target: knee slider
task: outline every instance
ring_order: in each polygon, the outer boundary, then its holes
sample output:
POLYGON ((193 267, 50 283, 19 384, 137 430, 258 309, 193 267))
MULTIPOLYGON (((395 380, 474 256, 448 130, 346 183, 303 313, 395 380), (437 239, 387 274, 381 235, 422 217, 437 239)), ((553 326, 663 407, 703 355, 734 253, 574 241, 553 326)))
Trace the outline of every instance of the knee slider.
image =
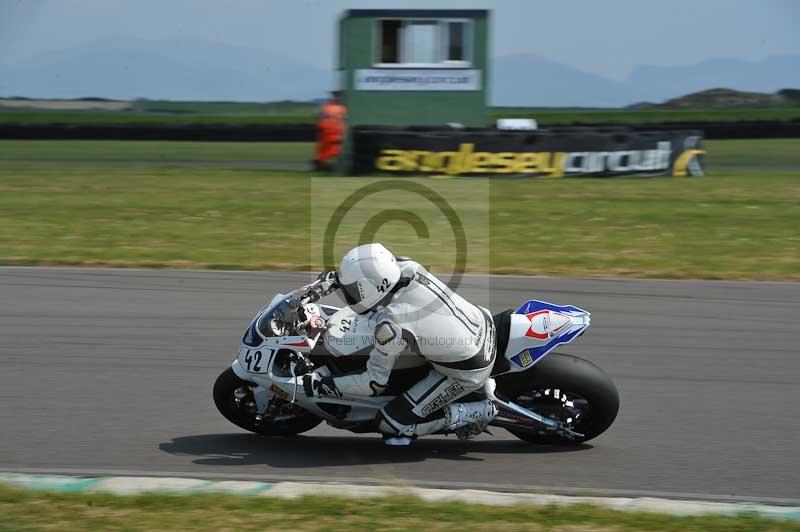
POLYGON ((396 436, 400 435, 400 432, 396 426, 390 421, 386 417, 383 411, 379 411, 376 421, 377 421, 377 428, 379 432, 385 435, 390 436, 396 436))

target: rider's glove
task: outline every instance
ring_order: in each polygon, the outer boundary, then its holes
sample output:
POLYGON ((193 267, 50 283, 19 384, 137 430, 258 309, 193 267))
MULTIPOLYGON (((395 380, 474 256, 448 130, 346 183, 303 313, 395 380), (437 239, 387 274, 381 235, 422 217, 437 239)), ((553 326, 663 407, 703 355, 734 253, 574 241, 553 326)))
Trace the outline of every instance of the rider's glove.
POLYGON ((326 330, 327 326, 325 319, 318 315, 316 315, 309 318, 308 323, 308 328, 313 332, 322 332, 326 330))
POLYGON ((338 398, 342 395, 336 386, 332 375, 322 375, 316 371, 303 376, 303 385, 305 393, 309 397, 334 397, 338 398))
POLYGON ((332 284, 336 284, 336 271, 335 270, 331 271, 325 271, 321 272, 318 276, 319 281, 332 284))

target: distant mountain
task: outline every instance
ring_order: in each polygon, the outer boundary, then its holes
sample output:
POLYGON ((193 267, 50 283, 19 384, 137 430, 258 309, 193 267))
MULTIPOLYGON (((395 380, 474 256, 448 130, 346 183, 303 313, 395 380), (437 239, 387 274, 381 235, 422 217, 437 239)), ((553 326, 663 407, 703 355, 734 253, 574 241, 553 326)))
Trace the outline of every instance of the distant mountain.
MULTIPOLYGON (((41 55, 20 63, 10 63, 0 55, 0 96, 18 95, 37 98, 77 98, 91 96, 118 99, 226 100, 241 101, 308 100, 322 97, 334 84, 336 73, 299 62, 278 53, 202 40, 148 41, 136 39, 115 39, 41 55)), ((620 107, 638 102, 655 102, 714 87, 727 87, 740 91, 773 92, 786 87, 800 87, 800 56, 773 56, 758 62, 733 59, 715 59, 682 66, 637 66, 625 81, 612 80, 534 55, 510 55, 495 58, 490 67, 490 100, 493 105, 528 106, 620 107)))
POLYGON ((713 59, 690 65, 672 66, 637 66, 625 82, 631 93, 631 102, 640 100, 659 101, 715 87, 726 87, 740 91, 771 93, 783 88, 800 86, 800 56, 772 56, 760 61, 748 61, 736 59, 713 59))
POLYGON ((764 107, 796 104, 800 99, 800 90, 787 89, 774 93, 768 93, 741 91, 723 88, 715 88, 689 94, 668 100, 660 104, 642 103, 627 108, 670 109, 685 109, 747 107, 764 107))
POLYGON ((573 106, 577 107, 598 106, 616 107, 632 103, 626 87, 618 82, 534 55, 513 55, 497 57, 490 66, 490 75, 493 82, 490 87, 490 98, 493 105, 512 106, 573 106))
POLYGON ((627 79, 620 82, 589 73, 533 55, 515 55, 496 58, 493 64, 491 100, 496 105, 523 106, 623 106, 641 102, 656 102, 715 87, 727 87, 740 91, 771 93, 786 87, 800 87, 800 56, 772 56, 760 61, 747 61, 736 59, 713 59, 690 65, 670 66, 641 65, 635 68, 627 79))
POLYGON ((120 99, 143 97, 154 99, 264 101, 279 100, 304 100, 322 97, 332 87, 333 73, 261 50, 203 41, 147 41, 127 39, 111 41, 101 41, 85 46, 42 55, 22 65, 0 64, 0 95, 19 94, 31 97, 54 98, 72 98, 92 96, 120 99))

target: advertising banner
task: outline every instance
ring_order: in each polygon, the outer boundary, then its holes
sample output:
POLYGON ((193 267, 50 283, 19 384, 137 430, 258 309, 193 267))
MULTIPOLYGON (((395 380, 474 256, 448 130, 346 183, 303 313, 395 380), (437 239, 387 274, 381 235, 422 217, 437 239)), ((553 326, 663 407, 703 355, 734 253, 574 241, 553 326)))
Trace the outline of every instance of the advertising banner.
POLYGON ((478 91, 481 86, 480 71, 475 69, 356 69, 355 74, 355 90, 368 91, 478 91))
POLYGON ((386 173, 472 175, 519 175, 555 178, 568 176, 663 175, 681 176, 702 175, 702 131, 665 131, 651 132, 620 130, 539 131, 535 132, 484 130, 415 130, 408 128, 372 127, 364 126, 353 128, 353 172, 358 173, 386 173))

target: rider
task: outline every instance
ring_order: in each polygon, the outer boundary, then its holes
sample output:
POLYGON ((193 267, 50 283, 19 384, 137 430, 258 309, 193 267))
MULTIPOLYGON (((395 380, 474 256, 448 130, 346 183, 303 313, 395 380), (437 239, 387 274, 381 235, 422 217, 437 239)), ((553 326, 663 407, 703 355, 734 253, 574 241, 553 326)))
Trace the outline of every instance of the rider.
POLYGON ((490 376, 496 353, 495 330, 492 317, 488 310, 470 303, 455 293, 418 263, 406 258, 397 258, 380 243, 357 246, 345 255, 336 274, 338 286, 351 309, 358 314, 374 313, 374 342, 364 373, 333 377, 318 370, 304 377, 304 389, 309 396, 380 395, 384 390, 397 357, 408 352, 423 356, 433 366, 426 377, 385 405, 378 415, 378 429, 384 434, 387 444, 406 445, 415 437, 443 430, 455 431, 460 438, 468 438, 481 433, 498 412, 491 400, 456 403, 458 399, 480 389, 490 376))

